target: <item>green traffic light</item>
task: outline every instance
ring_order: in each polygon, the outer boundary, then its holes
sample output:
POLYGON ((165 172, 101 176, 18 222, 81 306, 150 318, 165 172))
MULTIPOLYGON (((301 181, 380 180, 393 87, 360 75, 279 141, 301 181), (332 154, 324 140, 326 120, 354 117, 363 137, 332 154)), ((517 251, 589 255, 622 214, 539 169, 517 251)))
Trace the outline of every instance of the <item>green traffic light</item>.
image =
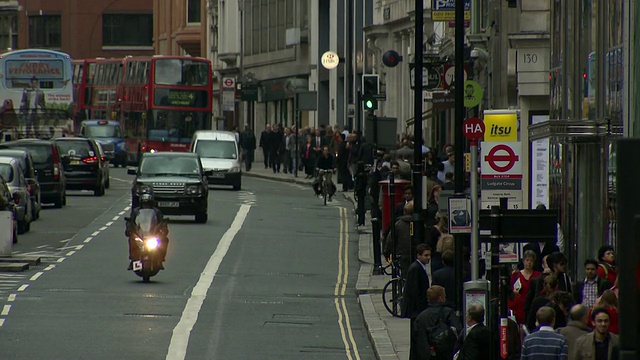
POLYGON ((365 103, 366 108, 368 109, 372 109, 373 107, 373 101, 371 100, 367 100, 365 103))

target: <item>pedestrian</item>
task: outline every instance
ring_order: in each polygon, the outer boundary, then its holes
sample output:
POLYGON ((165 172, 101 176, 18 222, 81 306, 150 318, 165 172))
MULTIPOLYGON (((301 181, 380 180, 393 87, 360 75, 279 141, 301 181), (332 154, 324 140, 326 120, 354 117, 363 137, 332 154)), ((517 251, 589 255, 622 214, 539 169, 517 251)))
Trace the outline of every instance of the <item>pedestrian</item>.
POLYGON ((367 192, 367 188, 368 176, 363 162, 359 162, 355 176, 355 194, 357 206, 356 212, 357 214, 357 226, 364 226, 365 224, 366 205, 365 202, 367 192))
POLYGON ((270 139, 272 130, 270 124, 266 124, 265 130, 261 134, 259 142, 259 146, 262 148, 264 165, 266 169, 270 167, 270 157, 269 159, 270 151, 270 139))
MULTIPOLYGON (((410 329, 413 329, 415 325, 415 320, 419 314, 423 312, 428 307, 427 291, 429 287, 429 281, 427 271, 427 264, 430 262, 431 250, 426 244, 421 244, 416 250, 415 262, 413 261, 405 275, 406 279, 401 306, 401 317, 410 318, 410 329)), ((409 349, 415 348, 415 344, 411 344, 409 349)), ((410 336, 410 342, 416 339, 410 336)), ((413 358, 411 354, 409 358, 413 358)))
POLYGON ((570 320, 566 326, 558 329, 557 331, 567 338, 568 352, 570 354, 574 351, 576 340, 583 335, 587 334, 592 331, 589 325, 589 308, 582 304, 577 304, 572 307, 569 312, 569 318, 570 320))
POLYGON ((256 139, 253 131, 247 123, 243 132, 240 137, 241 141, 241 146, 243 150, 244 161, 245 163, 245 169, 247 172, 251 170, 252 164, 254 160, 254 154, 256 147, 256 139))
POLYGON ((568 346, 566 337, 554 331, 556 313, 553 308, 545 306, 536 311, 536 316, 537 322, 539 326, 539 330, 526 336, 523 342, 521 360, 568 360, 568 346))
POLYGON ((585 279, 581 280, 576 283, 574 294, 574 303, 586 305, 587 309, 592 307, 596 301, 604 292, 612 287, 612 284, 604 278, 598 276, 597 272, 599 264, 595 259, 587 259, 584 263, 584 267, 586 276, 585 279))
POLYGON ((412 339, 410 353, 412 354, 411 359, 422 360, 450 360, 454 352, 454 348, 457 338, 456 334, 460 331, 461 325, 454 311, 447 305, 445 288, 435 285, 427 290, 428 307, 418 315, 414 323, 411 334, 412 339))
POLYGON ((591 319, 595 326, 594 331, 587 334, 583 335, 577 339, 570 358, 572 360, 611 360, 619 358, 619 351, 620 344, 618 335, 609 331, 610 321, 610 316, 608 310, 604 308, 596 308, 591 315, 591 319))
POLYGON ((597 273, 599 277, 603 278, 613 284, 616 280, 618 274, 615 263, 615 257, 614 248, 609 245, 603 245, 598 251, 598 259, 600 262, 597 273))
MULTIPOLYGON (((461 347, 458 353, 457 360, 490 360, 491 346, 491 332, 484 324, 485 310, 482 304, 478 303, 472 303, 468 305, 466 315, 466 323, 468 327, 461 347)), ((466 332, 463 328, 462 333, 466 332)))

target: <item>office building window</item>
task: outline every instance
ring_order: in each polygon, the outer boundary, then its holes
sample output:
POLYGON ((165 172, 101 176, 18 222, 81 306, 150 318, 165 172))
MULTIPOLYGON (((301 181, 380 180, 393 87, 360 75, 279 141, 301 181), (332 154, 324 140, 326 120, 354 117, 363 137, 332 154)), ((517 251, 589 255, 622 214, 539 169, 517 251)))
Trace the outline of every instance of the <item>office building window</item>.
POLYGON ((61 48, 61 15, 48 15, 44 16, 29 16, 29 47, 34 48, 36 47, 41 48, 61 48))
POLYGON ((153 14, 103 14, 103 46, 153 46, 153 14))
POLYGON ((0 16, 0 50, 12 49, 16 49, 18 45, 17 44, 17 37, 18 33, 17 28, 17 16, 14 14, 4 14, 0 16))
POLYGON ((245 6, 244 19, 244 45, 245 55, 252 55, 282 50, 286 48, 286 30, 292 28, 300 26, 305 29, 308 24, 299 24, 305 21, 300 19, 308 19, 308 0, 254 0, 245 6))
POLYGON ((201 0, 188 0, 187 4, 187 22, 190 23, 200 23, 201 21, 201 0))

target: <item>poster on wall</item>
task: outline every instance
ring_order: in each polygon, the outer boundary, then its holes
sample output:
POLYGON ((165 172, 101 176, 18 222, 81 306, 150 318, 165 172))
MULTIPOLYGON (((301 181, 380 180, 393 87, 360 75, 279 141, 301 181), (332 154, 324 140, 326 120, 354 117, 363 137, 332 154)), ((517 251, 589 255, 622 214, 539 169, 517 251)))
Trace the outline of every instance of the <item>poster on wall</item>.
MULTIPOLYGON (((541 204, 542 204, 549 208, 549 137, 541 139, 535 140, 531 142, 531 159, 530 163, 531 185, 530 196, 532 209, 541 204)), ((548 115, 535 115, 531 116, 531 125, 550 120, 548 115)))

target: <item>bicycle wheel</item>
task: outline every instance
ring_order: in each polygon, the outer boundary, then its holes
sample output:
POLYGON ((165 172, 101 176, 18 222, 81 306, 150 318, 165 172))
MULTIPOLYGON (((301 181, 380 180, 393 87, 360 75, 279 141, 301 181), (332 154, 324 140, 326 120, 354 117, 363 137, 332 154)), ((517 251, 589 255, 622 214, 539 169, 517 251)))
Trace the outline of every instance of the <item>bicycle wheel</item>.
POLYGON ((323 199, 325 207, 327 205, 327 201, 328 193, 327 185, 326 181, 323 181, 323 199))
POLYGON ((400 278, 394 278, 389 281, 383 288, 382 297, 383 303, 386 309, 392 316, 399 317, 401 316, 401 311, 402 293, 404 285, 404 281, 400 278))

